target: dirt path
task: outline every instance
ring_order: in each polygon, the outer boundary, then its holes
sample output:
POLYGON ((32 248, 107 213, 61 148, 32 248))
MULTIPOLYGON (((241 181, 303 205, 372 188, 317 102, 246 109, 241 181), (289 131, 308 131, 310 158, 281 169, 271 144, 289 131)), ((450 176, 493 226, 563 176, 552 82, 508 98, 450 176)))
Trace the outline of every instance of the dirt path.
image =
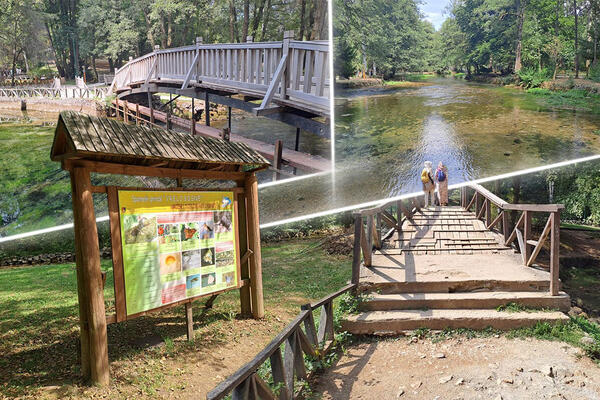
POLYGON ((600 399, 600 369, 593 361, 582 355, 580 350, 564 343, 525 339, 500 338, 455 338, 435 343, 428 339, 412 343, 406 338, 361 343, 349 348, 346 354, 330 369, 318 378, 315 392, 317 398, 330 399, 486 399, 600 399))

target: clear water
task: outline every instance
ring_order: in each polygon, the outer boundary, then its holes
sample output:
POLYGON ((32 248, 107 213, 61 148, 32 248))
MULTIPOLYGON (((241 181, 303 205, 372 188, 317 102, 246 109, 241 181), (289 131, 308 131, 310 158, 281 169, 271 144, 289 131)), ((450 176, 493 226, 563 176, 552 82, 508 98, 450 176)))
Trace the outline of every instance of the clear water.
POLYGON ((536 97, 519 90, 441 78, 421 87, 400 89, 366 89, 337 92, 335 141, 336 147, 336 174, 306 180, 279 187, 265 188, 261 193, 261 222, 273 221, 355 204, 421 190, 419 176, 425 160, 430 160, 436 165, 441 159, 448 167, 451 184, 594 154, 600 152, 600 116, 586 112, 553 109, 541 105, 536 97))

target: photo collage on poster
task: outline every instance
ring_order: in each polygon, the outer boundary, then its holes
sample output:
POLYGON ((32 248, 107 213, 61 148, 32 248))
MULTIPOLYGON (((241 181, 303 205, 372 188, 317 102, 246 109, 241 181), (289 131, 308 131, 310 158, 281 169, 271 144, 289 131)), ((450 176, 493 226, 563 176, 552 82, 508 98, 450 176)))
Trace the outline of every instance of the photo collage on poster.
MULTIPOLYGON (((224 196, 220 203, 225 208, 220 210, 192 210, 188 205, 183 211, 163 212, 152 212, 152 206, 130 215, 122 215, 123 247, 128 314, 158 307, 188 298, 210 293, 237 286, 237 269, 236 262, 234 220, 230 197, 224 196)), ((163 207, 157 206, 156 211, 163 211, 163 207)), ((121 211, 127 212, 127 207, 122 207, 121 211)), ((174 209, 181 210, 180 206, 174 209)))

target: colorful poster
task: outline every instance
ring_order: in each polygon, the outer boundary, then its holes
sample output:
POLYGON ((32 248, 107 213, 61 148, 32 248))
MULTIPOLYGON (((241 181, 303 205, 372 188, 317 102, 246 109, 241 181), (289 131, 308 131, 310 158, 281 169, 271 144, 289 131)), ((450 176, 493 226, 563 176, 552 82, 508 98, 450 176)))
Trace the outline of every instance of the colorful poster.
POLYGON ((234 206, 233 208, 233 192, 150 191, 139 191, 121 190, 118 194, 119 201, 127 316, 156 308, 188 298, 238 286, 234 206))

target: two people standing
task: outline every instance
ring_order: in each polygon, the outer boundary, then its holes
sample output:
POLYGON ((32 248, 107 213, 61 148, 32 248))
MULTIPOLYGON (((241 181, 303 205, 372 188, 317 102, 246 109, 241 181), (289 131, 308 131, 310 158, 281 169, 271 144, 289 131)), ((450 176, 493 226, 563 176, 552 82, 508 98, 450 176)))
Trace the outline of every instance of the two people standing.
POLYGON ((434 173, 431 161, 425 161, 423 169, 421 173, 421 179, 423 186, 425 201, 425 207, 431 206, 435 205, 435 189, 437 183, 438 191, 439 203, 442 207, 448 205, 448 168, 440 161, 434 173))

